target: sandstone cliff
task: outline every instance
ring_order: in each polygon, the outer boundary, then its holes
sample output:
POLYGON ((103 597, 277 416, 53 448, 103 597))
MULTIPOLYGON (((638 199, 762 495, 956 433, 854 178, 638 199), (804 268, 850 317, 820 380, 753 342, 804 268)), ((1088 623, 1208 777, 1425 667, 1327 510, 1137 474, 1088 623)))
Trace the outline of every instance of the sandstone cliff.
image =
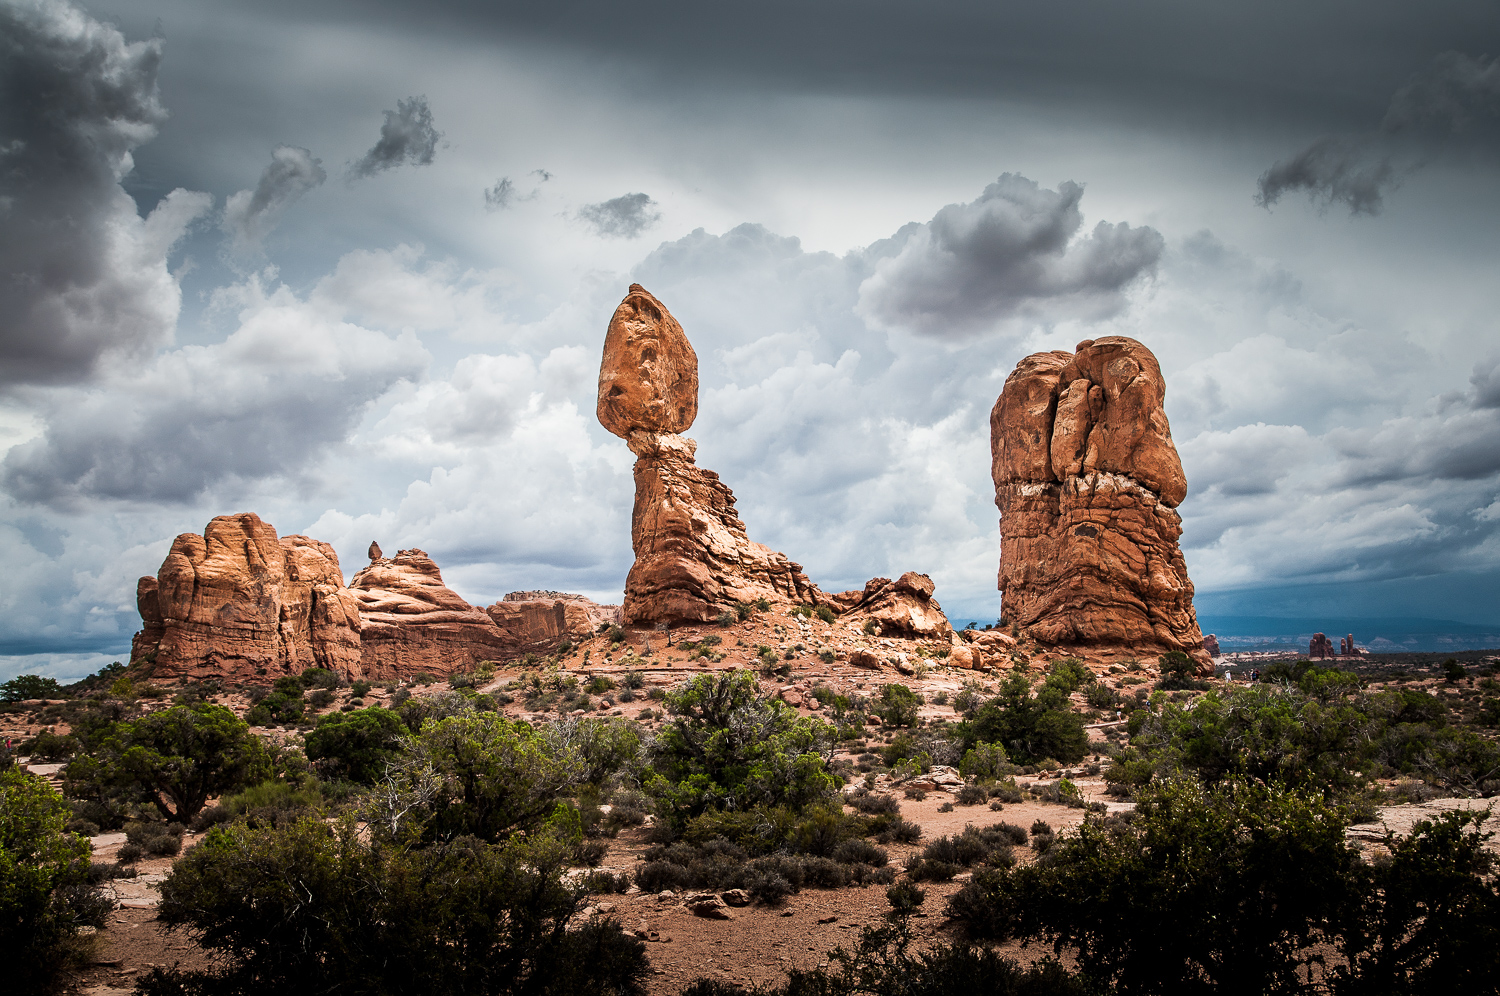
POLYGON ((504 659, 514 647, 485 611, 468 603, 444 584, 436 563, 421 549, 400 550, 394 558, 378 557, 356 575, 348 586, 358 602, 361 623, 361 664, 366 677, 378 680, 409 678, 419 673, 441 676, 468 669, 484 659, 504 659))
POLYGON ((1186 495, 1186 482, 1163 409, 1164 383, 1156 357, 1142 344, 1125 336, 1080 342, 1076 353, 1038 353, 1023 359, 1009 376, 991 415, 992 473, 1001 518, 1001 558, 999 576, 1003 616, 1037 641, 1053 645, 1110 645, 1145 651, 1181 650, 1208 664, 1192 600, 1193 591, 1178 544, 1182 521, 1174 509, 1186 495))
POLYGON ((144 629, 133 640, 132 661, 149 661, 154 675, 169 678, 229 677, 233 680, 253 680, 320 667, 355 676, 359 675, 361 623, 355 599, 345 587, 336 552, 327 544, 299 535, 278 538, 274 528, 252 513, 213 518, 201 536, 190 532, 178 536, 156 577, 142 577, 136 592, 144 629))
POLYGON ((551 653, 563 640, 581 640, 593 635, 601 626, 619 622, 621 618, 620 606, 599 604, 580 595, 548 591, 511 592, 485 610, 512 648, 509 656, 518 653, 551 653))

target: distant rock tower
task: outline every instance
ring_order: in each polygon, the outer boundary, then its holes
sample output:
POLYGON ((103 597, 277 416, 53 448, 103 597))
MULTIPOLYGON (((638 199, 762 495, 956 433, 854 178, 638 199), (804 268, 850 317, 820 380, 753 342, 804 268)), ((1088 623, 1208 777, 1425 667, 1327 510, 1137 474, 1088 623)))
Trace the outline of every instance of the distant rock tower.
POLYGON ((1009 376, 991 414, 992 474, 1001 519, 1001 556, 998 583, 1002 596, 1002 616, 1039 642, 1052 645, 1117 647, 1150 652, 1181 650, 1210 667, 1193 604, 1193 590, 1178 543, 1182 522, 1175 510, 1188 490, 1163 407, 1164 383, 1157 360, 1148 348, 1133 339, 1114 336, 1080 342, 1075 353, 1060 351, 1028 355, 1009 376))

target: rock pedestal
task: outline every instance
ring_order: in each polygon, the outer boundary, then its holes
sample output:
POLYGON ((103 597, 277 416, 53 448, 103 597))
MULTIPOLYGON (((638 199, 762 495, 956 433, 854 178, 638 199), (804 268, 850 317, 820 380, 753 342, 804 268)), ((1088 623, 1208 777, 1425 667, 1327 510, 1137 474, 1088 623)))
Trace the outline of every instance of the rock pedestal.
POLYGON ((1186 482, 1162 405, 1165 386, 1156 359, 1145 346, 1124 336, 1080 342, 1076 352, 1036 353, 1022 360, 1009 376, 991 415, 992 473, 1001 520, 1000 586, 1003 617, 1040 643, 1059 646, 1118 646, 1146 652, 1183 651, 1209 666, 1192 601, 1193 591, 1178 544, 1182 521, 1174 509, 1186 495, 1186 482))
POLYGON ((1314 634, 1310 641, 1309 648, 1309 659, 1325 659, 1336 655, 1332 642, 1325 634, 1320 632, 1314 634))
POLYGON ((632 544, 636 559, 627 577, 622 616, 627 625, 713 621, 739 603, 763 598, 776 603, 818 604, 820 594, 798 565, 784 555, 750 540, 737 514, 733 492, 712 472, 695 465, 696 442, 679 434, 690 428, 697 411, 697 358, 680 325, 656 298, 634 283, 608 324, 599 381, 598 418, 606 429, 626 440, 637 459, 634 472, 636 490, 632 521, 632 544))

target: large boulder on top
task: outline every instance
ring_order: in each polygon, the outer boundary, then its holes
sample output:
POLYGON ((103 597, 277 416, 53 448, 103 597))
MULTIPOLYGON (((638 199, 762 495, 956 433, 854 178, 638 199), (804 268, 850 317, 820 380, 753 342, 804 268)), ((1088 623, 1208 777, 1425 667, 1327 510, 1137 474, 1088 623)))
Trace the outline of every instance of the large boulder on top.
POLYGON ((652 433, 684 433, 692 424, 697 414, 698 390, 697 357, 680 324, 655 297, 638 284, 633 284, 612 317, 606 332, 598 385, 597 418, 606 429, 624 439, 637 430, 652 433))

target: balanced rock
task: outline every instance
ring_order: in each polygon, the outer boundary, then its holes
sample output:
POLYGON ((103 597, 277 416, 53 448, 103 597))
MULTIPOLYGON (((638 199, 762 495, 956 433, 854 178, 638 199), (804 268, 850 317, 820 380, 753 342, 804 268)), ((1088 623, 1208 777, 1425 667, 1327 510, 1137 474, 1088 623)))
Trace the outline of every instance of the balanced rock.
POLYGON ((362 659, 365 676, 376 680, 405 679, 420 673, 441 676, 470 669, 482 660, 511 657, 512 644, 485 611, 468 603, 444 584, 437 564, 421 549, 404 549, 393 558, 376 558, 350 581, 349 589, 358 600, 362 629, 362 659))
POLYGON ((652 433, 683 433, 692 425, 697 413, 698 376, 696 355, 680 324, 657 299, 638 284, 632 284, 627 295, 613 314, 606 333, 598 387, 597 415, 601 424, 611 432, 626 439, 637 430, 652 433))
POLYGON ((1193 591, 1179 547, 1181 520, 1175 509, 1186 495, 1186 482, 1162 405, 1166 387, 1155 357, 1143 344, 1126 337, 1112 336, 1080 343, 1075 354, 1060 351, 1028 355, 1010 375, 991 413, 992 473, 1001 520, 1000 588, 1003 616, 1039 643, 1062 646, 1111 646, 1147 651, 1182 650, 1209 667, 1192 600, 1193 591))
POLYGON ((871 579, 862 591, 848 591, 823 597, 841 614, 873 619, 878 623, 881 635, 913 637, 951 638, 953 631, 938 602, 932 598, 935 586, 929 576, 907 571, 896 582, 884 577, 871 579))
POLYGON ((734 496, 714 472, 698 468, 694 459, 697 443, 678 434, 690 427, 697 411, 696 357, 681 327, 660 302, 634 283, 609 323, 599 381, 598 416, 603 427, 625 439, 636 458, 632 539, 635 561, 627 578, 622 615, 626 625, 713 621, 739 603, 763 598, 776 603, 819 604, 819 592, 796 562, 750 539, 736 511, 734 496))
POLYGON ((220 677, 233 681, 254 681, 316 667, 328 668, 346 677, 361 677, 361 623, 357 601, 345 586, 336 552, 327 544, 301 535, 278 537, 275 529, 251 512, 213 518, 202 535, 188 532, 177 537, 156 576, 139 579, 136 596, 144 627, 133 640, 132 663, 145 662, 153 675, 166 678, 220 677))
POLYGON ((593 635, 601 625, 620 622, 620 606, 599 604, 581 595, 549 591, 524 591, 509 593, 485 610, 512 648, 507 656, 525 652, 550 653, 561 641, 583 639, 593 635))

